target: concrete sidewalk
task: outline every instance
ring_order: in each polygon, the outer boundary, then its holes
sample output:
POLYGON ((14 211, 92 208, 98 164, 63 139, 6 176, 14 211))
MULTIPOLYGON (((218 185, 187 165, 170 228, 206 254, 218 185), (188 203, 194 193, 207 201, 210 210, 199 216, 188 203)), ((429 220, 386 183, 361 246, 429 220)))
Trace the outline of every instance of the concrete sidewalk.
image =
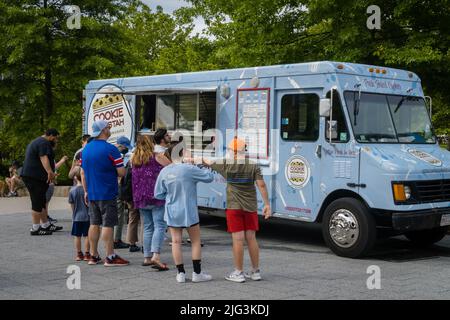
MULTIPOLYGON (((0 198, 0 215, 7 214, 23 212, 27 212, 31 214, 31 203, 30 198, 26 197, 16 197, 12 198, 0 198)), ((50 202, 49 209, 50 211, 61 210, 70 210, 70 206, 68 202, 67 203, 67 198, 59 197, 53 197, 50 202)))
MULTIPOLYGON (((83 262, 74 262, 73 240, 70 235, 71 217, 66 198, 56 198, 52 200, 50 213, 65 229, 61 232, 57 232, 50 236, 31 237, 29 233, 30 223, 29 202, 27 198, 0 199, 0 242, 0 299, 179 299, 200 300, 211 299, 238 300, 253 299, 257 300, 296 299, 450 299, 450 240, 448 236, 437 245, 429 249, 414 249, 403 237, 380 241, 371 256, 363 259, 348 259, 335 256, 324 244, 318 227, 301 225, 286 221, 263 222, 258 237, 261 250, 260 256, 263 281, 239 284, 226 281, 223 277, 232 270, 231 238, 226 232, 225 219, 201 215, 202 237, 205 244, 202 250, 202 267, 214 277, 212 282, 178 284, 175 280, 176 271, 171 256, 171 248, 166 240, 162 250, 162 261, 169 263, 170 271, 160 272, 141 265, 143 259, 142 252, 131 253, 127 250, 118 250, 119 254, 131 262, 130 266, 118 268, 107 268, 102 265, 90 266, 83 262), (71 266, 78 266, 81 273, 81 289, 68 290, 67 283, 69 276, 66 269, 71 266), (379 266, 381 273, 381 289, 370 290, 367 286, 369 266, 379 266)), ((190 246, 183 247, 187 276, 191 278, 190 246)), ((247 253, 245 259, 246 270, 249 265, 247 253)), ((101 246, 99 252, 104 258, 104 250, 101 246)))
MULTIPOLYGON (((31 213, 31 200, 27 197, 13 197, 11 198, 0 198, 0 215, 15 213, 31 213)), ((67 198, 61 197, 53 197, 49 205, 49 210, 52 211, 70 210, 70 206, 68 202, 67 198)))

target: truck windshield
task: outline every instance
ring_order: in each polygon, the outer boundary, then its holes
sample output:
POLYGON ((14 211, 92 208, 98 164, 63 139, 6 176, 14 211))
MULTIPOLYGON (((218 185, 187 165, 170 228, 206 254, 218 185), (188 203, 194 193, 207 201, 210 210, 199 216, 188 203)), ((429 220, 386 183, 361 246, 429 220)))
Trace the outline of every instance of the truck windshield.
POLYGON ((361 93, 360 100, 358 92, 350 91, 346 91, 344 94, 347 107, 353 128, 355 137, 357 141, 365 143, 390 143, 423 144, 428 143, 433 145, 436 141, 425 104, 424 99, 416 97, 367 93, 361 93))

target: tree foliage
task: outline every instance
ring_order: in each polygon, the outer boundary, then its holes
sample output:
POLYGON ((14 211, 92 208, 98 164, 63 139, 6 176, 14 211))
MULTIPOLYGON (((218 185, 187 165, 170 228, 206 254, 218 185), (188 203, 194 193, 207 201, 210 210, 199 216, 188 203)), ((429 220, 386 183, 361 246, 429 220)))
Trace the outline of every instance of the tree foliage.
POLYGON ((362 0, 358 1, 338 0, 188 0, 192 5, 191 14, 203 16, 208 26, 209 36, 213 38, 216 50, 210 54, 222 64, 225 60, 230 67, 264 65, 324 60, 363 63, 386 66, 414 71, 421 77, 425 93, 433 97, 433 123, 439 133, 450 132, 450 113, 449 109, 450 91, 450 26, 450 1, 446 0, 425 1, 419 0, 362 0), (377 4, 381 10, 381 30, 368 30, 366 23, 369 16, 366 11, 371 4, 377 4))
POLYGON ((58 155, 71 154, 80 146, 82 91, 88 81, 92 79, 169 73, 324 60, 345 61, 381 65, 414 71, 421 77, 425 93, 433 97, 433 122, 439 134, 449 130, 450 70, 450 0, 425 1, 421 0, 359 0, 188 0, 191 6, 179 9, 172 15, 163 12, 162 7, 154 11, 138 0, 0 0, 0 124, 0 148, 3 159, 23 159, 24 149, 29 141, 40 134, 48 127, 57 127, 62 134, 58 155), (366 9, 373 3, 381 8, 381 30, 369 30, 366 25, 367 17, 366 9), (65 9, 65 5, 78 5, 81 10, 81 29, 69 29, 65 23, 70 14, 65 9), (193 34, 195 17, 203 17, 207 26, 206 35, 193 34))

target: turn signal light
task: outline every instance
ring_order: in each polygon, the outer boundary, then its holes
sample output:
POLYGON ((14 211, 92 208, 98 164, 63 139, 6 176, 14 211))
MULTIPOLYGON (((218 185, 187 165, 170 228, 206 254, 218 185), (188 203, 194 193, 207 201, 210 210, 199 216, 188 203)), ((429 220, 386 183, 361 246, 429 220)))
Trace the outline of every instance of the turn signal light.
POLYGON ((403 202, 407 200, 407 198, 405 192, 405 188, 403 184, 393 184, 393 188, 394 196, 395 201, 399 202, 403 202))

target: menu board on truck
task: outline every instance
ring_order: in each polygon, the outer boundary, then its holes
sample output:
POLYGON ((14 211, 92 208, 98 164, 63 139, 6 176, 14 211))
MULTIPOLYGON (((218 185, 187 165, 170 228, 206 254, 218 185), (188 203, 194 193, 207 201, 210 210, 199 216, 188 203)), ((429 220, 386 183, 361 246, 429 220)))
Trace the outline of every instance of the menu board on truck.
POLYGON ((257 89, 238 89, 237 112, 236 127, 238 137, 246 141, 247 145, 247 151, 250 158, 267 159, 269 151, 268 148, 269 137, 270 97, 270 89, 266 88, 257 89))

